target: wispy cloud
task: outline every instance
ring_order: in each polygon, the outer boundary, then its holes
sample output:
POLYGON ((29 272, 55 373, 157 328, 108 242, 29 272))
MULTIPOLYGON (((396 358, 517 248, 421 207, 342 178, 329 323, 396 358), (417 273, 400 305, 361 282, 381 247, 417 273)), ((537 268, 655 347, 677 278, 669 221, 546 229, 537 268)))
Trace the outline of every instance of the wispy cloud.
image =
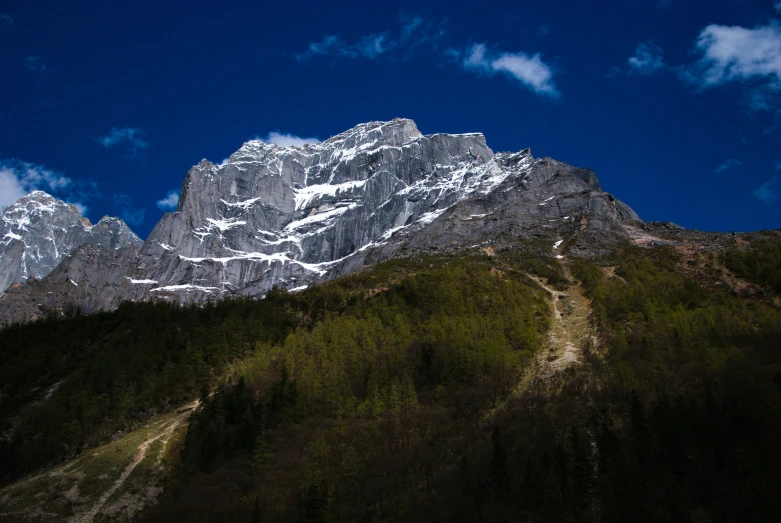
POLYGON ((82 202, 77 200, 89 197, 91 191, 81 182, 76 182, 57 171, 35 164, 14 159, 0 160, 0 211, 20 198, 35 190, 42 190, 64 199, 77 206, 82 214, 88 209, 82 202))
POLYGON ((621 67, 616 66, 612 66, 606 75, 608 79, 612 80, 617 78, 624 73, 624 72, 621 67))
POLYGON ((165 211, 170 211, 176 209, 179 201, 179 192, 175 190, 171 190, 163 199, 157 201, 156 204, 159 209, 165 211))
POLYGON ((771 205, 777 202, 779 197, 778 186, 778 180, 776 176, 773 176, 766 182, 759 187, 754 191, 754 196, 758 199, 766 204, 771 205))
POLYGON ((681 69, 681 78, 700 89, 708 89, 727 84, 742 84, 746 90, 746 103, 754 110, 770 110, 778 107, 778 96, 781 91, 781 26, 776 22, 751 29, 737 26, 709 25, 700 32, 696 45, 696 51, 701 55, 697 62, 681 69))
POLYGON ((152 145, 144 138, 144 133, 141 129, 135 128, 113 128, 110 132, 104 136, 96 139, 105 148, 120 146, 125 148, 126 153, 125 157, 131 159, 143 155, 145 150, 152 145))
POLYGON ((130 225, 139 225, 144 222, 145 208, 138 208, 134 206, 131 197, 125 194, 114 194, 113 201, 115 210, 120 217, 127 223, 130 225))
POLYGON ((295 146, 299 147, 308 144, 314 144, 320 142, 319 138, 315 137, 305 138, 287 133, 281 133, 276 131, 272 131, 265 137, 256 136, 255 138, 269 144, 273 144, 281 146, 295 146))
POLYGON ((530 56, 525 53, 494 52, 489 50, 485 44, 479 43, 471 46, 463 53, 454 50, 450 50, 451 55, 457 58, 464 69, 468 71, 487 75, 504 74, 516 80, 536 94, 556 98, 561 96, 554 84, 552 68, 542 60, 540 52, 530 56))
POLYGON ((297 55, 297 60, 305 60, 317 55, 332 55, 344 58, 355 58, 362 57, 372 59, 395 47, 393 41, 387 41, 387 33, 379 33, 366 36, 362 38, 357 42, 353 44, 349 44, 344 41, 337 35, 327 35, 319 42, 310 43, 308 50, 301 54, 297 55))
POLYGON ((2 13, 0 13, 0 28, 6 28, 10 27, 13 23, 14 19, 9 15, 2 13))
POLYGON ((549 23, 546 23, 541 26, 537 29, 536 34, 540 36, 546 36, 549 34, 551 26, 549 23))
POLYGON ((638 44, 635 50, 635 54, 629 58, 627 62, 629 69, 629 74, 654 75, 665 68, 666 66, 662 56, 663 52, 662 49, 651 41, 638 44))
POLYGON ((627 65, 626 69, 618 66, 612 66, 605 77, 612 80, 624 75, 633 75, 654 76, 667 67, 666 63, 664 62, 662 49, 651 41, 638 44, 635 49, 634 54, 627 59, 627 65))
POLYGON ((401 14, 399 31, 395 36, 389 32, 382 32, 374 33, 358 38, 354 43, 349 43, 336 34, 326 35, 319 41, 310 43, 306 51, 295 56, 298 61, 303 61, 319 56, 328 56, 349 59, 363 58, 368 59, 376 59, 386 55, 395 50, 409 50, 422 44, 435 42, 445 34, 444 22, 437 25, 425 22, 421 17, 411 17, 401 14))
MULTIPOLYGON (((348 43, 338 35, 333 34, 324 36, 320 41, 310 43, 306 51, 295 56, 298 61, 305 61, 318 56, 351 59, 361 58, 374 60, 402 52, 408 56, 423 44, 429 44, 432 49, 442 49, 442 40, 446 33, 444 21, 436 25, 426 22, 420 17, 410 17, 401 15, 401 28, 395 36, 389 32, 373 33, 360 38, 353 43, 348 43)), ((522 52, 514 53, 489 50, 485 44, 479 43, 462 50, 454 47, 444 49, 444 58, 470 72, 491 76, 502 74, 514 79, 536 94, 556 98, 561 96, 553 83, 553 69, 542 60, 540 53, 530 55, 522 52)), ((538 29, 538 34, 547 35, 550 26, 546 24, 538 29)))
POLYGON ((41 73, 52 72, 51 68, 43 61, 41 57, 37 56, 27 56, 24 61, 24 65, 25 69, 36 72, 41 73))
POLYGON ((723 163, 715 169, 714 173, 721 173, 726 171, 730 169, 741 167, 744 163, 739 160, 734 158, 730 158, 723 163))
POLYGON ((781 0, 779 1, 774 1, 773 5, 775 10, 780 13, 781 13, 781 0))

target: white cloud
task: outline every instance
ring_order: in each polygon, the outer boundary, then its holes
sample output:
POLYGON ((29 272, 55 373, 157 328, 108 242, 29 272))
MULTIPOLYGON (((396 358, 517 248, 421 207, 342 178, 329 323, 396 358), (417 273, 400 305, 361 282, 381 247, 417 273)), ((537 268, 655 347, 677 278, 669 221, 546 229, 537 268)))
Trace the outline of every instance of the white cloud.
POLYGON ((127 152, 126 158, 133 158, 140 155, 151 145, 144 137, 144 133, 141 129, 135 128, 114 128, 107 134, 97 139, 98 142, 106 148, 108 148, 119 145, 125 145, 127 152))
POLYGON ((662 49, 656 45, 649 41, 648 43, 641 43, 637 45, 634 55, 628 59, 629 73, 634 73, 646 75, 653 75, 666 67, 662 55, 662 49))
MULTIPOLYGON (((0 160, 0 211, 27 194, 35 190, 41 190, 55 194, 61 194, 63 199, 72 200, 78 196, 87 196, 81 191, 75 190, 73 181, 59 172, 49 169, 43 166, 17 160, 0 160)), ((86 212, 86 207, 81 203, 73 201, 73 203, 86 212)))
POLYGON ((343 41, 339 36, 333 35, 328 35, 324 36, 322 41, 310 43, 307 51, 298 55, 296 60, 304 60, 317 55, 332 55, 344 58, 357 58, 361 57, 369 59, 373 59, 394 48, 396 44, 394 41, 389 40, 386 33, 378 33, 365 36, 360 39, 354 44, 349 44, 343 41))
POLYGON ((781 1, 775 1, 773 4, 775 10, 781 13, 781 1))
MULTIPOLYGON (((556 98, 559 94, 553 81, 553 71, 550 66, 543 62, 540 53, 530 56, 524 53, 493 53, 488 50, 485 44, 473 44, 463 56, 462 65, 466 70, 490 75, 501 73, 510 76, 535 93, 556 98)), ((451 50, 451 55, 459 53, 451 50)))
POLYGON ((549 23, 546 23, 541 26, 537 29, 536 34, 540 36, 546 36, 549 34, 551 26, 549 23))
POLYGON ((379 58, 398 48, 411 49, 421 44, 434 42, 445 34, 444 24, 440 24, 436 28, 419 17, 409 17, 403 14, 400 18, 400 30, 398 36, 392 36, 387 32, 373 33, 359 38, 352 44, 347 42, 337 35, 324 35, 321 41, 310 43, 306 51, 295 56, 297 61, 302 61, 318 56, 333 56, 338 58, 357 59, 355 58, 375 59, 379 58))
POLYGON ((374 58, 395 47, 395 43, 391 41, 388 41, 387 36, 384 32, 379 34, 375 34, 362 38, 357 45, 357 50, 359 54, 368 58, 374 58))
POLYGON ((292 134, 273 131, 269 133, 266 137, 258 137, 255 139, 259 139, 266 143, 282 146, 294 146, 299 147, 308 144, 320 143, 319 139, 315 137, 307 138, 303 138, 292 134))
POLYGON ((10 27, 13 23, 14 19, 9 15, 1 13, 0 14, 0 28, 6 28, 10 27))
POLYGON ((16 175, 11 171, 4 168, 0 168, 0 212, 26 194, 27 194, 16 175))
POLYGON ((754 196, 761 201, 769 205, 774 204, 778 199, 779 195, 777 187, 778 185, 778 180, 775 176, 763 184, 754 191, 754 196))
POLYGON ((43 73, 47 72, 51 72, 51 70, 43 60, 38 56, 26 56, 24 63, 24 67, 28 70, 43 73))
POLYGON ((168 211, 176 209, 178 204, 179 198, 179 194, 177 190, 172 190, 162 199, 157 201, 156 204, 159 209, 164 211, 168 211))
POLYGON ((421 27, 423 23, 422 17, 414 17, 410 18, 402 15, 402 31, 401 29, 402 38, 407 39, 421 27))
POLYGON ((301 53, 296 56, 297 61, 304 60, 317 55, 327 55, 338 50, 341 47, 346 46, 339 37, 335 35, 325 35, 321 42, 313 42, 309 44, 307 51, 301 53))
POLYGON ((703 89, 711 88, 730 83, 736 83, 746 85, 748 89, 746 99, 748 105, 757 110, 768 110, 777 105, 779 91, 781 91, 781 26, 776 22, 751 29, 738 26, 709 25, 700 32, 695 49, 702 55, 695 64, 681 70, 683 79, 703 89))
MULTIPOLYGON (((399 56, 400 50, 406 52, 402 56, 409 57, 414 50, 423 44, 427 44, 434 49, 441 49, 440 44, 445 32, 444 22, 434 26, 419 17, 408 18, 402 15, 401 28, 397 37, 387 32, 375 33, 362 37, 352 44, 345 41, 338 35, 325 35, 321 41, 310 43, 306 51, 296 56, 298 62, 318 56, 331 56, 339 58, 358 58, 375 59, 392 54, 399 56)), ((542 60, 540 52, 530 56, 524 52, 515 53, 490 51, 485 44, 480 43, 471 46, 463 52, 453 48, 445 49, 444 54, 450 61, 455 60, 460 66, 469 71, 488 75, 503 74, 516 80, 536 94, 556 98, 560 95, 554 84, 552 68, 542 60)), ((538 34, 547 35, 550 26, 546 24, 538 29, 538 34)), ((301 145, 298 143, 284 144, 287 145, 301 145)))
POLYGON ((606 75, 607 79, 613 80, 620 76, 623 72, 621 68, 617 66, 612 66, 606 75))
POLYGON ((718 167, 716 168, 715 173, 720 173, 726 171, 730 169, 739 167, 744 164, 739 160, 734 158, 730 158, 723 163, 718 167))

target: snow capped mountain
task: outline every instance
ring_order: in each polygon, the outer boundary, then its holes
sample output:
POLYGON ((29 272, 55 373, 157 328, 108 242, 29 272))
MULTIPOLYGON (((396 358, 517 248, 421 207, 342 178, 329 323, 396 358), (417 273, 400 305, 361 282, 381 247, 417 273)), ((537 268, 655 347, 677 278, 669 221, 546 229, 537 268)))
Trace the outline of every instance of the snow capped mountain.
MULTIPOLYGON (((155 228, 142 251, 137 279, 160 281, 160 286, 151 292, 247 293, 261 296, 275 284, 292 288, 327 273, 330 267, 356 252, 386 242, 396 231, 429 223, 444 209, 474 193, 488 193, 512 173, 497 165, 481 134, 423 136, 412 121, 399 119, 388 122, 370 122, 318 144, 301 147, 282 147, 255 140, 246 143, 220 167, 204 160, 189 172, 183 186, 178 211, 165 216, 155 228)), ((532 167, 531 157, 525 157, 521 169, 532 167)))
MULTIPOLYGON (((81 307, 90 289, 99 294, 85 312, 112 308, 124 300, 173 300, 191 303, 234 295, 262 296, 275 286, 296 290, 403 253, 465 249, 506 235, 524 239, 569 236, 568 254, 594 253, 628 237, 621 224, 640 220, 630 208, 602 191, 594 173, 549 158, 535 159, 527 149, 514 153, 493 153, 481 133, 423 135, 410 119, 365 123, 318 144, 299 146, 281 146, 250 140, 220 166, 204 159, 189 171, 183 183, 177 211, 164 215, 140 250, 123 250, 130 259, 102 261, 99 251, 82 248, 64 260, 56 272, 37 286, 7 293, 5 303, 0 302, 0 319, 33 319, 41 308, 62 309, 64 300, 78 300, 81 307), (76 273, 79 290, 67 281, 76 273)), ((39 243, 48 241, 45 227, 34 234, 39 243)))
POLYGON ((31 278, 39 279, 49 274, 65 256, 84 243, 103 245, 110 248, 119 248, 129 244, 141 245, 142 241, 120 219, 105 217, 94 225, 78 213, 76 208, 42 191, 34 191, 5 209, 0 218, 0 294, 14 283, 21 283, 31 278))

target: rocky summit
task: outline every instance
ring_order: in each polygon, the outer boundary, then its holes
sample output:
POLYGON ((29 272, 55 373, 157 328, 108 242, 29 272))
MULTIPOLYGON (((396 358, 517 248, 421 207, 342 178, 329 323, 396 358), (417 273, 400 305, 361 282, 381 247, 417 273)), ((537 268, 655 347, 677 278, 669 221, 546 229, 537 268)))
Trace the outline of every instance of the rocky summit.
POLYGON ((57 199, 42 191, 34 191, 5 209, 0 217, 0 294, 13 284, 45 277, 68 255, 78 247, 87 244, 112 250, 134 245, 138 247, 143 243, 120 218, 105 217, 94 225, 79 213, 76 207, 57 199))
MULTIPOLYGON (((139 250, 128 234, 113 242, 73 241, 69 249, 59 248, 58 253, 70 253, 55 271, 39 282, 9 290, 0 302, 0 322, 33 320, 44 312, 77 307, 86 312, 110 309, 127 300, 171 300, 190 303, 237 295, 261 297, 275 286, 294 290, 360 269, 364 265, 419 251, 447 251, 475 248, 507 235, 527 239, 542 237, 555 241, 565 234, 569 238, 560 255, 590 255, 610 250, 616 242, 630 238, 623 225, 641 222, 634 211, 602 190, 594 172, 548 158, 535 159, 529 151, 493 153, 480 133, 423 135, 409 118, 384 122, 369 122, 311 146, 281 146, 250 140, 219 166, 203 159, 186 174, 176 212, 165 214, 139 250)), ((42 207, 40 212, 26 214, 24 220, 38 247, 55 248, 48 226, 31 225, 62 206, 45 212, 35 193, 6 210, 8 216, 17 216, 18 209, 42 207)), ((72 210, 56 211, 76 220, 63 229, 89 236, 103 221, 91 228, 72 210)), ((17 267, 3 258, 0 282, 21 281, 17 267)), ((50 272, 61 259, 51 255, 42 265, 50 272)), ((43 276, 28 263, 26 275, 43 276)), ((32 264, 32 250, 22 256, 32 264)))

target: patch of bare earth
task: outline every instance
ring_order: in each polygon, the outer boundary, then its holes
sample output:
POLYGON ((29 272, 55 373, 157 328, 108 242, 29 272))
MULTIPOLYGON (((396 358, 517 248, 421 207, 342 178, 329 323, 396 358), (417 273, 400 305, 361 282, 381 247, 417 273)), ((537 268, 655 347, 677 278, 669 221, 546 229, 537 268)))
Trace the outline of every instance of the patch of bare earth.
POLYGON ((71 523, 87 523, 107 521, 129 521, 145 507, 155 502, 161 491, 160 484, 165 471, 162 460, 171 439, 178 428, 187 421, 198 401, 176 412, 162 415, 147 426, 127 434, 123 438, 97 449, 92 450, 60 467, 25 479, 0 490, 0 521, 67 521, 71 523))
MULTIPOLYGON (((148 438, 139 445, 135 458, 127 466, 117 480, 105 491, 100 496, 94 503, 89 506, 87 511, 76 515, 69 520, 70 523, 92 523, 95 518, 110 498, 123 487, 135 468, 146 458, 148 450, 153 443, 159 440, 167 444, 171 436, 176 429, 189 415, 189 411, 179 415, 163 426, 161 430, 148 438)), ((144 506, 146 501, 148 501, 145 490, 135 493, 125 492, 118 501, 104 511, 105 516, 116 516, 123 512, 132 517, 136 513, 144 506)), ((161 458, 165 448, 165 444, 160 451, 161 458)), ((156 459, 154 464, 159 465, 161 459, 156 459)))
MULTIPOLYGON (((560 291, 549 287, 542 278, 531 275, 527 275, 548 293, 551 310, 551 323, 547 338, 532 365, 523 374, 511 396, 518 396, 535 383, 539 384, 546 382, 554 375, 579 362, 581 348, 586 342, 596 346, 599 342, 590 320, 591 306, 590 301, 583 294, 581 286, 573 277, 564 256, 558 259, 570 284, 566 290, 560 291)), ((483 420, 490 420, 505 406, 505 399, 487 412, 483 420)))
POLYGON ((578 362, 580 349, 584 343, 589 342, 596 343, 597 339, 590 322, 590 302, 583 294, 581 286, 573 278, 566 262, 562 262, 565 275, 570 282, 570 286, 564 291, 558 291, 548 286, 540 278, 532 277, 538 284, 550 294, 551 298, 550 302, 552 310, 551 325, 545 346, 538 356, 536 367, 536 377, 544 379, 578 362))

